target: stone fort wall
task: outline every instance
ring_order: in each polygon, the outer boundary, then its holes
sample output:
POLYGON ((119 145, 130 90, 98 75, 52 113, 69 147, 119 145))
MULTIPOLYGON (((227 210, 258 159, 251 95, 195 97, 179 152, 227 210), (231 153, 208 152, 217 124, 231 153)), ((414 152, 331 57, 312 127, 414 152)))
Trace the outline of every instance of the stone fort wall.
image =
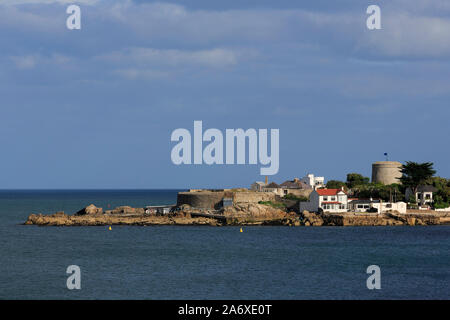
POLYGON ((260 201, 276 201, 278 196, 274 193, 268 192, 235 192, 233 195, 233 202, 236 203, 257 203, 260 201))
POLYGON ((213 209, 217 209, 221 207, 223 198, 232 198, 234 203, 257 203, 260 201, 275 201, 279 198, 276 194, 268 192, 243 192, 221 191, 195 191, 193 192, 179 192, 177 198, 177 206, 182 206, 180 205, 186 204, 192 207, 198 208, 213 209))

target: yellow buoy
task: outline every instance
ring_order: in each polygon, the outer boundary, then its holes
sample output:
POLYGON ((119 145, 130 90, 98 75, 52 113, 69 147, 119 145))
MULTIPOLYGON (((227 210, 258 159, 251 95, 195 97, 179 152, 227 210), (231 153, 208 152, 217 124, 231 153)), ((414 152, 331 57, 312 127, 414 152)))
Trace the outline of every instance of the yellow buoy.
POLYGON ((240 228, 240 232, 243 232, 242 228, 240 228))
POLYGON ((111 226, 109 226, 109 230, 112 230, 111 226))

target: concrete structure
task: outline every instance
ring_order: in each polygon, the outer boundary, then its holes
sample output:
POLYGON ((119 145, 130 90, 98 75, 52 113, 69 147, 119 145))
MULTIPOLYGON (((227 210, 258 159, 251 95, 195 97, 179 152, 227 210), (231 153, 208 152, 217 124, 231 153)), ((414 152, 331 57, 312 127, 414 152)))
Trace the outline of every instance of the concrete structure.
POLYGON ((398 184, 400 183, 399 179, 402 175, 401 171, 402 163, 395 161, 380 161, 372 164, 372 182, 377 183, 381 183, 387 185, 394 184, 394 183, 398 184))
POLYGON ((394 203, 388 202, 384 202, 378 199, 353 199, 350 201, 349 199, 348 207, 349 211, 356 212, 369 212, 374 209, 376 209, 378 213, 393 212, 395 211, 402 214, 405 214, 407 209, 407 204, 404 202, 398 202, 394 203))
POLYGON ((323 188, 325 187, 324 181, 324 177, 315 177, 314 174, 307 174, 306 176, 301 179, 301 181, 312 188, 312 189, 323 188))
POLYGON ((276 201, 280 199, 276 193, 268 192, 260 192, 237 190, 199 190, 187 192, 179 192, 177 196, 177 206, 180 206, 184 204, 188 205, 194 208, 205 209, 219 209, 225 206, 229 206, 236 203, 257 203, 261 201, 276 201))
POLYGON ((196 208, 215 209, 219 209, 222 205, 222 200, 225 195, 225 191, 217 191, 201 190, 196 191, 184 192, 179 192, 177 196, 177 206, 182 206, 180 205, 186 204, 192 207, 196 208))
POLYGON ((346 192, 342 189, 317 189, 312 191, 310 195, 309 201, 305 202, 300 202, 300 212, 306 210, 310 212, 319 212, 319 211, 335 213, 340 212, 346 212, 348 209, 348 198, 346 192))
MULTIPOLYGON (((432 203, 433 201, 433 193, 438 191, 437 190, 436 188, 430 185, 422 185, 420 186, 419 186, 415 195, 415 199, 417 204, 420 205, 428 205, 432 203)), ((413 193, 412 190, 409 188, 407 188, 405 194, 405 198, 408 202, 413 193)))

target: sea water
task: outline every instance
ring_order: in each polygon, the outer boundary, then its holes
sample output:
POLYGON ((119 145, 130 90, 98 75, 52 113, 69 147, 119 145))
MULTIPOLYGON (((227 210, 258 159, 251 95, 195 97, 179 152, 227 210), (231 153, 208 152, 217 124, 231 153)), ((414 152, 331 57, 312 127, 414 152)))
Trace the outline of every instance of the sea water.
POLYGON ((239 227, 183 226, 112 226, 111 232, 107 227, 43 227, 22 225, 30 213, 51 213, 62 210, 70 214, 92 203, 106 210, 121 205, 140 206, 175 203, 178 190, 127 190, 79 191, 0 191, 0 299, 450 299, 450 226, 342 227, 245 227, 241 233, 239 227), (69 290, 66 285, 68 265, 78 265, 81 271, 81 290, 69 290), (369 276, 366 271, 369 265, 379 265, 381 272, 381 290, 369 290, 365 282, 369 276))

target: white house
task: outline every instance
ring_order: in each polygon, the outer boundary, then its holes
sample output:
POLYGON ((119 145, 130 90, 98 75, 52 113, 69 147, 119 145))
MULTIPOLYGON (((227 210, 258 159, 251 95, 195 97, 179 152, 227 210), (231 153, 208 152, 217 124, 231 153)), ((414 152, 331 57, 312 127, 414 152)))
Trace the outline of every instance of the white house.
POLYGON ((324 177, 315 177, 314 174, 308 174, 308 175, 302 178, 301 181, 309 186, 314 189, 322 188, 325 186, 324 183, 324 177))
MULTIPOLYGON (((417 189, 417 191, 415 195, 416 203, 420 205, 424 205, 431 204, 433 201, 433 193, 437 191, 438 190, 434 187, 430 185, 420 185, 417 189)), ((405 193, 405 197, 407 201, 408 201, 413 194, 411 188, 408 188, 405 193)))
POLYGON ((367 212, 372 209, 376 209, 378 213, 392 212, 395 211, 402 214, 405 214, 407 209, 407 204, 404 202, 397 202, 393 203, 391 202, 384 202, 378 199, 349 199, 348 206, 349 211, 356 212, 367 212))
POLYGON ((300 212, 306 210, 312 212, 317 212, 321 210, 325 212, 337 213, 338 212, 344 212, 348 211, 348 197, 346 192, 342 189, 315 189, 310 195, 309 201, 305 202, 300 202, 300 212))

